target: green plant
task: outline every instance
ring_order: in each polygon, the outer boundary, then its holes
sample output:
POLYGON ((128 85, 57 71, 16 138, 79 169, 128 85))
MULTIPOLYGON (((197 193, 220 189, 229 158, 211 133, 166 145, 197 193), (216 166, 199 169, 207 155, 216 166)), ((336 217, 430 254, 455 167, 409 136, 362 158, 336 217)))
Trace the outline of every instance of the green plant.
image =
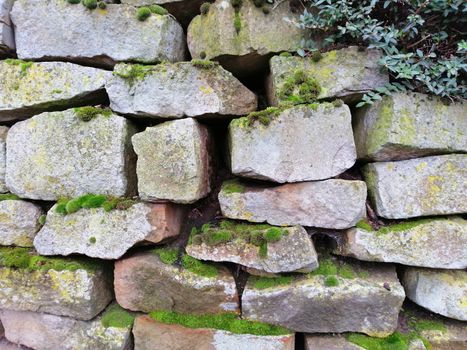
POLYGON ((102 315, 101 320, 102 327, 109 328, 107 327, 124 328, 131 327, 134 322, 135 316, 117 304, 113 304, 106 309, 102 315))
POLYGON ((99 115, 106 116, 104 117, 109 117, 112 113, 110 109, 104 109, 88 106, 84 107, 82 107, 74 108, 73 110, 75 114, 81 121, 88 122, 90 121, 99 115))
POLYGON ((40 225, 44 225, 46 222, 47 215, 45 214, 43 214, 39 217, 38 222, 40 225))
POLYGON ((139 7, 136 13, 136 18, 140 21, 144 21, 150 17, 152 13, 150 8, 148 7, 139 7))
POLYGON ((205 69, 209 69, 217 66, 218 64, 219 63, 208 60, 197 59, 193 59, 192 58, 191 63, 194 67, 205 69))
POLYGON ((97 2, 97 0, 82 0, 83 5, 87 8, 91 10, 96 9, 98 5, 97 2))
POLYGON ((20 76, 22 77, 26 76, 27 73, 29 69, 33 64, 33 62, 25 61, 17 59, 7 59, 2 62, 4 62, 10 65, 19 66, 20 68, 20 76))
POLYGON ((208 14, 211 4, 207 2, 203 3, 200 7, 200 12, 203 16, 204 15, 208 14))
POLYGON ((327 276, 325 279, 324 283, 326 287, 334 287, 339 285, 339 282, 336 276, 327 276))
POLYGON ((152 5, 149 7, 152 13, 158 15, 167 15, 169 12, 163 7, 159 5, 152 5))
POLYGON ((252 276, 250 278, 250 282, 254 288, 259 289, 266 289, 278 286, 287 285, 293 282, 294 278, 293 276, 266 277, 252 276))
POLYGON ((237 193, 241 193, 244 192, 245 188, 237 179, 233 179, 235 180, 228 180, 223 182, 222 187, 222 191, 227 194, 237 193))
POLYGON ((299 104, 309 104, 315 102, 321 91, 321 88, 317 80, 309 75, 304 69, 297 69, 285 80, 280 89, 278 95, 284 104, 296 105, 299 104))
POLYGON ((121 78, 128 80, 129 83, 132 84, 139 80, 143 80, 147 75, 151 73, 155 70, 155 66, 134 64, 126 64, 128 65, 117 66, 117 67, 112 74, 121 78))
POLYGON ((178 259, 179 253, 179 249, 171 248, 157 248, 153 250, 154 253, 158 255, 160 259, 164 264, 173 265, 178 259))
POLYGON ((67 0, 68 3, 73 4, 78 4, 82 1, 80 0, 67 0))
POLYGON ((5 193, 7 194, 0 194, 0 201, 9 200, 20 200, 21 198, 15 194, 9 193, 5 193))
POLYGON ((99 208, 103 208, 107 212, 115 209, 120 210, 125 210, 129 208, 133 205, 137 203, 137 201, 125 198, 121 198, 109 196, 91 194, 87 194, 82 196, 72 199, 63 198, 59 199, 54 210, 58 213, 64 215, 74 213, 82 209, 99 208))
POLYGON ((165 264, 169 265, 173 265, 180 259, 182 267, 191 272, 195 274, 203 277, 212 278, 218 276, 218 270, 216 266, 208 263, 203 262, 185 254, 181 254, 180 250, 177 248, 157 248, 152 251, 158 255, 161 261, 165 264))
POLYGON ((93 236, 89 238, 89 243, 91 244, 95 244, 97 241, 96 237, 93 236))
POLYGON ((101 9, 105 9, 107 8, 107 4, 104 2, 102 1, 98 3, 98 7, 101 9))
POLYGON ((268 242, 276 242, 280 240, 284 234, 285 231, 282 229, 278 227, 273 227, 269 229, 263 234, 263 238, 268 242))

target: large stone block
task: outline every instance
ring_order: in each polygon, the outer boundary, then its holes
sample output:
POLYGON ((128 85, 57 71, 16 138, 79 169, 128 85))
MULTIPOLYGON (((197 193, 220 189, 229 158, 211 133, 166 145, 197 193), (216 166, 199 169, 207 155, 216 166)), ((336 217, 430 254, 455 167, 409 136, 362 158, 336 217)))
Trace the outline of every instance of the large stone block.
POLYGON ((195 17, 188 27, 187 39, 190 52, 193 58, 204 58, 218 60, 227 69, 235 74, 245 75, 255 70, 266 68, 268 58, 274 53, 285 51, 294 51, 300 47, 300 43, 306 32, 300 29, 293 23, 284 19, 286 16, 292 20, 298 20, 298 14, 292 13, 288 2, 281 2, 273 6, 265 5, 270 12, 266 15, 261 8, 256 8, 252 1, 243 1, 237 13, 229 0, 218 0, 211 5, 207 14, 195 17))
POLYGON ((150 201, 167 200, 179 203, 192 203, 207 195, 211 189, 211 157, 209 153, 210 145, 210 138, 207 127, 190 118, 162 123, 153 127, 149 127, 144 131, 133 136, 132 141, 135 151, 138 157, 137 164, 138 190, 141 198, 150 201))
POLYGON ((234 182, 225 182, 219 194, 219 200, 222 212, 225 217, 253 222, 266 222, 272 225, 284 226, 289 225, 297 225, 339 229, 350 228, 365 216, 366 186, 363 181, 351 181, 335 179, 321 181, 297 183, 271 187, 250 186, 234 182))
POLYGON ((29 253, 26 248, 0 248, 0 307, 6 309, 25 311, 45 312, 51 314, 68 316, 79 319, 88 320, 94 317, 105 308, 112 298, 112 288, 109 272, 103 265, 93 261, 80 259, 62 258, 47 258, 29 253))
POLYGON ((88 104, 104 103, 107 99, 104 88, 105 80, 110 77, 111 73, 104 70, 61 62, 40 62, 36 63, 17 60, 0 61, 0 99, 0 121, 19 119, 24 119, 33 115, 46 111, 61 110, 66 108, 80 106, 88 104))
POLYGON ((188 256, 183 256, 182 267, 175 266, 177 251, 157 250, 136 254, 125 259, 119 260, 115 263, 114 282, 116 298, 119 304, 126 309, 137 311, 150 312, 156 310, 163 310, 187 313, 216 313, 229 311, 238 312, 238 296, 234 279, 230 272, 224 267, 207 265, 188 256))
POLYGON ((38 206, 29 202, 21 200, 0 200, 0 245, 12 245, 26 247, 32 247, 33 240, 37 232, 40 228, 39 218, 43 213, 42 209, 38 206))
POLYGON ((5 338, 0 338, 0 349, 3 350, 30 350, 32 349, 9 341, 5 338))
POLYGON ((362 226, 350 229, 345 232, 340 244, 335 253, 356 258, 360 260, 399 263, 405 265, 449 269, 462 269, 467 268, 467 221, 461 218, 449 218, 447 219, 423 219, 410 221, 381 228, 377 230, 362 226))
POLYGON ((355 138, 359 158, 381 161, 406 159, 436 154, 459 152, 467 152, 467 103, 455 102, 449 105, 435 97, 417 93, 404 94, 399 93, 386 97, 369 107, 356 109, 355 138))
POLYGON ((15 35, 18 57, 24 59, 63 59, 83 63, 106 66, 112 66, 115 62, 124 61, 151 63, 163 61, 182 61, 185 56, 185 41, 182 27, 170 15, 158 15, 154 14, 144 21, 140 21, 136 18, 137 8, 132 6, 117 4, 108 4, 106 9, 100 9, 90 10, 80 4, 72 4, 62 0, 17 0, 11 13, 11 17, 15 27, 15 35))
POLYGON ((453 155, 435 156, 395 162, 384 162, 367 164, 363 169, 364 176, 368 187, 369 193, 378 215, 386 218, 399 219, 420 216, 438 215, 462 213, 467 212, 467 183, 465 179, 467 175, 467 155, 453 155))
POLYGON ((132 350, 131 324, 115 324, 111 322, 108 325, 108 314, 114 306, 110 306, 101 316, 89 321, 83 321, 61 316, 23 311, 1 310, 0 317, 4 325, 6 337, 11 341, 16 343, 25 345, 36 350, 74 350, 78 349, 83 350, 132 350))
POLYGON ((249 90, 229 72, 225 70, 215 62, 203 61, 173 63, 164 63, 154 66, 139 66, 124 64, 120 64, 115 67, 113 76, 106 85, 110 100, 112 110, 121 113, 147 117, 164 118, 199 117, 243 115, 255 110, 257 106, 257 100, 255 94, 249 90))
POLYGON ((367 50, 361 51, 356 47, 349 47, 339 50, 335 50, 322 54, 322 58, 317 62, 310 58, 275 56, 270 59, 270 73, 267 83, 267 95, 270 104, 275 106, 286 102, 290 102, 294 94, 299 95, 299 91, 289 91, 291 83, 296 85, 297 90, 301 82, 294 81, 294 75, 306 75, 309 79, 313 79, 321 88, 317 95, 318 99, 340 98, 346 101, 352 102, 358 100, 363 94, 385 85, 389 82, 387 73, 381 73, 381 67, 377 64, 382 54, 377 50, 367 50))
POLYGON ((349 341, 345 336, 337 335, 331 335, 311 334, 305 336, 305 350, 363 350, 365 349, 349 341))
POLYGON ((0 56, 7 55, 11 55, 15 48, 15 44, 13 26, 10 19, 10 12, 12 7, 15 0, 0 0, 0 56))
POLYGON ((0 193, 4 193, 9 191, 8 190, 5 183, 6 161, 6 139, 9 128, 5 126, 0 126, 0 193))
POLYGON ((321 104, 309 106, 299 106, 281 111, 274 110, 262 121, 254 121, 251 116, 233 120, 229 126, 229 140, 231 169, 233 174, 241 176, 284 183, 326 179, 337 175, 352 167, 356 159, 356 153, 352 130, 350 109, 346 106, 334 108, 332 104, 321 104))
POLYGON ((106 110, 94 109, 85 108, 84 116, 82 108, 60 112, 43 113, 25 121, 19 122, 10 128, 7 139, 7 156, 6 183, 9 190, 23 198, 50 200, 56 200, 61 197, 76 197, 89 193, 95 193, 118 196, 132 195, 134 188, 132 181, 134 168, 134 158, 130 139, 135 129, 129 121, 106 110), (84 118, 93 118, 88 121, 81 120, 84 118))
POLYGON ((82 209, 74 213, 64 215, 56 212, 57 204, 48 211, 46 223, 38 233, 34 241, 35 249, 42 255, 66 255, 77 253, 104 259, 118 259, 130 248, 139 243, 158 243, 179 234, 182 223, 182 208, 171 204, 152 204, 140 202, 133 205, 127 209, 121 210, 117 209, 106 212, 103 208, 82 209))

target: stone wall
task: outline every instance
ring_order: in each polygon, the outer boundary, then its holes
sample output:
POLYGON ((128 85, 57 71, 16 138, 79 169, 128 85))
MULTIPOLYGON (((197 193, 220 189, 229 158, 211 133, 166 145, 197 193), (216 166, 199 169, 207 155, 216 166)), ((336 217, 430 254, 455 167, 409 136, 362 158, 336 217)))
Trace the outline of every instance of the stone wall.
POLYGON ((467 105, 460 101, 450 103, 419 93, 395 94, 364 108, 354 107, 363 94, 388 82, 388 75, 378 67, 379 52, 350 46, 304 59, 293 54, 306 34, 291 22, 299 15, 290 1, 168 0, 77 1, 71 0, 0 0, 0 349, 75 350, 243 350, 392 350, 467 349, 467 135, 467 105))

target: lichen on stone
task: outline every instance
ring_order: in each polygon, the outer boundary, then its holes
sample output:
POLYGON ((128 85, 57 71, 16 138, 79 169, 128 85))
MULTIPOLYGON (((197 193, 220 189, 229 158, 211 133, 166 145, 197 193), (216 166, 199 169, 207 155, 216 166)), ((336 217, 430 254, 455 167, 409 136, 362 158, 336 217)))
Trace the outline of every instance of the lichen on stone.
POLYGON ((26 75, 28 70, 33 64, 33 62, 25 61, 18 59, 7 59, 2 62, 4 62, 10 65, 19 66, 21 74, 20 72, 21 77, 27 76, 26 75))

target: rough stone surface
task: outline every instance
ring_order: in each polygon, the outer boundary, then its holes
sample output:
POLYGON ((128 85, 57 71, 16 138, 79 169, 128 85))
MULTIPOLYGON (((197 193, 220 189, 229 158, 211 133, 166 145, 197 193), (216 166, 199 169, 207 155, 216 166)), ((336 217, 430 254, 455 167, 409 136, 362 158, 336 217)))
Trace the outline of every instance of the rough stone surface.
POLYGON ((142 22, 136 19, 137 7, 118 4, 108 4, 105 10, 98 9, 91 11, 83 6, 72 5, 62 0, 17 0, 11 13, 11 17, 15 27, 15 35, 18 57, 24 59, 55 59, 60 58, 82 63, 100 64, 104 66, 110 66, 119 61, 127 61, 149 63, 164 61, 174 62, 183 60, 185 56, 185 41, 182 27, 169 15, 162 16, 154 15, 142 22))
POLYGON ((270 273, 291 272, 295 271, 304 272, 310 272, 318 267, 318 258, 312 241, 303 227, 295 226, 296 227, 282 228, 287 231, 287 235, 283 235, 279 241, 275 242, 271 242, 267 244, 267 256, 262 258, 259 254, 259 247, 240 239, 225 243, 222 243, 214 246, 210 246, 205 243, 197 244, 190 244, 185 248, 188 254, 198 259, 220 262, 224 261, 233 262, 241 265, 270 273))
MULTIPOLYGON (((378 231, 369 231, 362 228, 353 228, 346 231, 341 244, 334 253, 356 258, 360 260, 399 263, 405 265, 449 269, 462 269, 467 268, 467 221, 459 217, 446 219, 431 219, 418 221, 413 221, 414 227, 400 228, 396 224, 392 230, 391 226, 378 231)), ((409 226, 413 222, 407 222, 409 226)))
POLYGON ((197 67, 191 62, 181 62, 176 64, 164 63, 154 66, 147 67, 148 73, 143 77, 135 79, 123 78, 131 69, 131 65, 120 64, 115 67, 114 74, 106 86, 110 99, 112 110, 121 113, 140 116, 166 118, 180 118, 186 116, 190 117, 243 115, 256 110, 257 106, 257 100, 255 94, 249 90, 229 72, 225 70, 219 65, 212 63, 213 67, 197 67))
POLYGON ((87 122, 81 121, 73 109, 61 112, 43 113, 32 118, 15 124, 9 130, 7 141, 7 158, 6 183, 9 190, 23 198, 50 200, 56 200, 61 197, 75 197, 89 193, 95 193, 119 196, 131 195, 134 189, 130 179, 134 162, 130 139, 134 131, 132 124, 124 118, 113 114, 108 116, 100 115, 87 122))
POLYGON ((267 94, 270 105, 278 105, 285 102, 279 95, 286 80, 293 76, 294 72, 298 70, 302 70, 317 81, 321 88, 321 92, 318 96, 319 99, 328 98, 340 98, 346 101, 352 102, 360 99, 363 94, 382 86, 389 82, 387 73, 380 73, 380 67, 377 63, 381 56, 379 50, 373 50, 359 51, 357 47, 350 47, 339 50, 331 51, 323 54, 321 60, 315 62, 310 58, 274 56, 270 59, 270 68, 271 72, 268 78, 267 85, 267 94))
POLYGON ((181 203, 192 203, 207 195, 211 189, 211 162, 209 153, 210 139, 207 128, 192 118, 166 122, 153 127, 149 127, 143 132, 133 136, 132 141, 135 151, 138 156, 137 166, 138 188, 139 194, 142 199, 151 201, 166 200, 181 203))
POLYGON ((238 296, 234 280, 228 269, 219 266, 218 277, 204 277, 182 268, 165 264, 159 259, 158 255, 150 251, 136 254, 130 257, 115 262, 114 282, 116 299, 119 304, 127 310, 149 312, 156 310, 165 310, 186 313, 216 313, 228 311, 238 311, 238 296))
POLYGON ((229 191, 225 185, 219 194, 219 198, 222 214, 228 218, 245 220, 253 222, 267 222, 273 225, 295 225, 312 226, 326 228, 342 229, 354 226, 365 214, 366 186, 363 181, 351 181, 334 179, 315 182, 308 182, 284 185, 272 187, 242 186, 240 191, 236 192, 229 191))
POLYGON ((326 179, 338 175, 354 165, 356 158, 356 153, 351 123, 351 116, 349 108, 345 105, 336 109, 330 104, 320 104, 316 111, 306 106, 300 106, 285 110, 277 116, 272 116, 269 125, 265 126, 257 122, 252 126, 246 125, 247 117, 234 120, 230 123, 229 132, 230 158, 232 173, 241 176, 284 183, 326 179))
POLYGON ((55 211, 56 206, 52 207, 48 213, 46 222, 35 238, 34 245, 40 255, 68 255, 74 253, 82 254, 103 259, 118 259, 130 248, 139 243, 149 242, 158 243, 179 234, 182 222, 182 208, 169 204, 151 204, 140 202, 125 210, 113 210, 107 213, 103 208, 89 209, 82 209, 74 213, 63 216, 55 211))
POLYGON ((0 126, 0 193, 4 193, 8 192, 8 190, 5 183, 6 161, 6 139, 9 128, 5 126, 0 126))
POLYGON ((291 13, 288 2, 279 3, 275 9, 271 9, 270 13, 265 15, 261 8, 256 8, 252 1, 243 1, 239 11, 239 16, 241 24, 241 28, 238 34, 234 26, 235 12, 229 0, 218 0, 211 5, 208 14, 195 17, 188 27, 187 38, 189 50, 193 58, 202 58, 205 54, 207 59, 216 59, 225 67, 236 74, 246 74, 259 68, 266 68, 268 58, 274 53, 285 51, 294 51, 299 48, 302 39, 305 33, 289 21, 285 21, 284 16, 294 20, 298 20, 298 14, 291 13))
POLYGON ((0 338, 0 349, 3 350, 30 350, 32 349, 18 344, 13 343, 9 341, 5 338, 0 338))
POLYGON ((6 309, 25 311, 43 312, 58 315, 68 316, 79 319, 88 320, 92 318, 105 308, 112 298, 112 287, 107 275, 108 271, 98 267, 93 271, 79 269, 74 271, 66 270, 57 271, 52 269, 34 271, 4 267, 0 267, 0 307, 6 309))
POLYGON ((402 280, 408 298, 424 308, 450 318, 467 321, 467 311, 466 307, 467 293, 467 272, 460 270, 438 270, 408 267, 404 272, 402 280))
POLYGON ((10 19, 10 11, 15 0, 0 0, 0 55, 10 55, 15 48, 15 43, 13 30, 13 26, 10 19))
POLYGON ((89 321, 81 321, 66 317, 47 314, 24 311, 1 310, 0 317, 5 328, 6 336, 10 341, 28 346, 36 350, 74 350, 78 349, 83 350, 132 350, 131 327, 120 328, 103 326, 99 317, 89 321))
POLYGON ((422 216, 450 214, 463 213, 467 211, 467 183, 465 179, 467 175, 467 155, 453 155, 435 156, 395 162, 384 162, 367 164, 363 169, 365 180, 368 186, 369 193, 378 215, 387 218, 398 219, 422 216))
POLYGON ((107 98, 104 89, 105 80, 110 77, 111 73, 104 70, 76 65, 71 63, 55 62, 26 63, 16 60, 10 61, 0 61, 0 98, 0 120, 24 119, 33 115, 46 111, 57 110, 89 104, 96 104, 105 102, 107 98))
POLYGON ((245 318, 282 326, 297 332, 322 333, 361 332, 369 335, 382 337, 390 334, 396 329, 399 311, 405 297, 403 288, 398 281, 394 266, 367 266, 365 269, 367 276, 348 279, 338 277, 338 286, 325 286, 325 276, 310 276, 306 278, 296 280, 286 285, 280 285, 263 289, 257 289, 249 280, 246 286, 242 298, 242 314, 245 318))
POLYGON ((198 329, 193 329, 174 324, 165 324, 157 321, 148 316, 144 315, 136 318, 133 331, 135 339, 135 350, 153 350, 157 349, 172 350, 183 350, 193 349, 194 344, 196 344, 196 349, 203 350, 294 350, 294 335, 272 336, 260 336, 248 334, 236 334, 226 331, 206 328, 198 329))
POLYGON ((467 152, 467 138, 465 134, 467 129, 467 104, 458 102, 447 105, 435 97, 417 93, 404 94, 398 93, 384 98, 370 107, 356 109, 355 136, 359 158, 381 161, 405 159, 429 155, 457 152, 467 152))
POLYGON ((316 334, 310 335, 305 335, 305 350, 363 350, 365 349, 354 344, 347 340, 346 336, 322 335, 316 334))
POLYGON ((32 247, 34 237, 39 229, 40 229, 39 218, 43 213, 42 209, 38 206, 29 202, 21 200, 4 200, 0 202, 0 245, 12 245, 26 247, 32 247))

